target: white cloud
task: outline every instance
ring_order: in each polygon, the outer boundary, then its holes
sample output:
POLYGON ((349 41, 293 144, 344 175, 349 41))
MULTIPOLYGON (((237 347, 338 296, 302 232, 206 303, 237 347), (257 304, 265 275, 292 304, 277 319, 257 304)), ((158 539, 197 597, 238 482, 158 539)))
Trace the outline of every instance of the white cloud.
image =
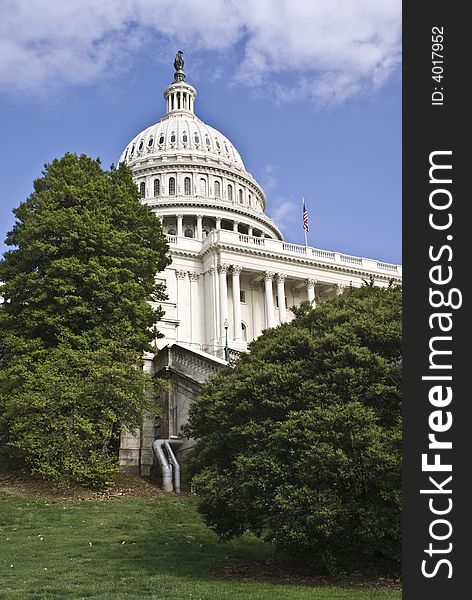
MULTIPOLYGON (((136 49, 143 48, 157 33, 189 53, 194 49, 224 52, 240 44, 244 56, 234 75, 236 82, 253 87, 271 85, 275 97, 282 100, 302 95, 317 103, 336 103, 381 85, 400 61, 401 0, 210 0, 3 0, 0 27, 0 89, 4 92, 36 94, 69 85, 92 83, 118 69, 132 67, 136 49), (276 79, 288 75, 294 80, 290 86, 276 79)), ((158 56, 163 51, 158 48, 153 51, 158 56)))
POLYGON ((276 174, 276 168, 272 165, 266 165, 262 173, 261 179, 262 187, 267 191, 273 191, 277 187, 278 181, 276 174))
POLYGON ((293 232, 297 226, 302 226, 302 215, 301 200, 296 202, 292 199, 279 196, 275 196, 274 198, 271 198, 270 203, 267 208, 270 217, 281 230, 285 234, 293 234, 293 232))

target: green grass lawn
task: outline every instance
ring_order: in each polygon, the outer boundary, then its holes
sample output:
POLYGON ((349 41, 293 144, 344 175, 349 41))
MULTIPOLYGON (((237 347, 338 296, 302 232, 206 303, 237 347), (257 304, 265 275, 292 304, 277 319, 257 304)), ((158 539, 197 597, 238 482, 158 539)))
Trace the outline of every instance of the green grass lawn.
POLYGON ((151 501, 135 498, 124 498, 104 501, 56 502, 0 495, 0 598, 10 600, 124 599, 209 600, 230 599, 245 600, 399 600, 402 594, 396 590, 321 588, 253 582, 239 582, 219 580, 213 575, 215 569, 236 559, 252 560, 263 559, 272 553, 271 547, 250 536, 228 543, 222 543, 204 525, 197 514, 195 498, 185 497, 159 497, 151 501))

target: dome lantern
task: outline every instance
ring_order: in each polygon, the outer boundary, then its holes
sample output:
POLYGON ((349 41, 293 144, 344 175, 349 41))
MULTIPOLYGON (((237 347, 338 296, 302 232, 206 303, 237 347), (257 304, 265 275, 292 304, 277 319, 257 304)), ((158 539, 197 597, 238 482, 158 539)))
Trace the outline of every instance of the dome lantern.
POLYGON ((165 89, 164 94, 167 109, 166 114, 181 112, 194 114, 194 102, 197 94, 195 89, 185 81, 186 76, 183 70, 184 63, 183 52, 179 50, 176 56, 174 63, 175 72, 174 75, 174 82, 165 89))

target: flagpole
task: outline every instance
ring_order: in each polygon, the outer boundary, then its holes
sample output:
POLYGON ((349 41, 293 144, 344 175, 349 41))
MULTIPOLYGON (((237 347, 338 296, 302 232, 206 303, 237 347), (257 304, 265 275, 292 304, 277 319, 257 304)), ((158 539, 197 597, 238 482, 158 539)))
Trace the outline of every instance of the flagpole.
MULTIPOLYGON (((304 223, 303 229, 304 229, 305 247, 307 247, 307 230, 304 223)), ((303 216, 305 213, 306 209, 304 199, 304 197, 302 197, 302 206, 303 216)))

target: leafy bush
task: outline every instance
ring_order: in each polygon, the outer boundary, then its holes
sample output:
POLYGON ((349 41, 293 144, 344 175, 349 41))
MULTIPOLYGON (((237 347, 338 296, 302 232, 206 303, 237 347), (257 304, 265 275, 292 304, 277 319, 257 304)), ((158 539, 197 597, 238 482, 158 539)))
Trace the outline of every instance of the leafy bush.
POLYGON ((291 557, 312 563, 328 572, 374 569, 391 572, 398 571, 400 562, 401 454, 401 289, 366 286, 322 303, 314 310, 306 304, 296 311, 296 317, 292 322, 267 331, 251 345, 249 354, 243 356, 233 369, 227 368, 209 380, 192 407, 187 433, 197 439, 192 461, 193 482, 201 497, 200 509, 207 523, 223 538, 232 538, 249 530, 270 541, 291 557))

